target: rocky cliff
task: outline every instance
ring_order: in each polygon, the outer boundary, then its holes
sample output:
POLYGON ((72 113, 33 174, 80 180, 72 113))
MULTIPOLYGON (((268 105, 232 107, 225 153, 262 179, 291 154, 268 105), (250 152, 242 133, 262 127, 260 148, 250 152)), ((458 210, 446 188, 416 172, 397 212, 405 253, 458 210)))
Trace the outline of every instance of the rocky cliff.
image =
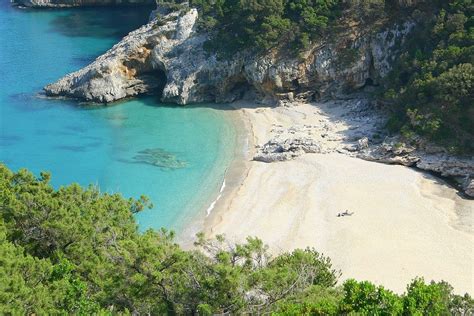
POLYGON ((11 0, 13 4, 28 7, 40 8, 63 7, 71 7, 94 6, 104 6, 137 5, 151 5, 155 3, 155 0, 11 0))
POLYGON ((206 52, 203 45, 207 39, 207 35, 196 31, 196 25, 198 14, 194 8, 183 12, 173 12, 154 19, 147 25, 131 33, 118 44, 86 68, 71 74, 44 89, 49 96, 67 96, 97 102, 111 102, 126 97, 148 92, 158 88, 163 101, 181 104, 200 102, 229 102, 242 98, 251 93, 253 98, 266 102, 298 98, 310 99, 315 98, 330 97, 360 88, 368 84, 374 84, 389 72, 392 59, 396 56, 399 45, 413 26, 409 21, 372 35, 364 36, 356 30, 349 30, 347 36, 340 36, 340 40, 328 40, 317 44, 301 56, 291 57, 281 51, 275 50, 263 55, 254 55, 243 52, 230 58, 219 59, 217 55, 206 52))

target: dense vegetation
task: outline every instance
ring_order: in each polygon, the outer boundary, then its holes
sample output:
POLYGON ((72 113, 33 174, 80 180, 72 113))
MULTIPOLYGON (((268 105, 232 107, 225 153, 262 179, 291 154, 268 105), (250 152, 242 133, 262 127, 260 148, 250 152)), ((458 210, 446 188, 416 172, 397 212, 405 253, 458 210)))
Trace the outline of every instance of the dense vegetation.
MULTIPOLYGON (((230 55, 249 48, 255 52, 263 52, 281 45, 291 45, 295 50, 308 48, 313 40, 321 37, 323 30, 327 27, 330 20, 337 16, 339 0, 230 0, 190 0, 190 5, 199 9, 201 18, 200 23, 201 28, 209 32, 213 35, 211 40, 207 43, 209 49, 215 50, 224 55, 230 55)), ((166 0, 162 2, 173 7, 179 6, 180 0, 166 0)))
POLYGON ((211 6, 209 0, 195 0, 191 2, 201 6, 207 19, 206 26, 216 25, 218 30, 211 44, 216 48, 227 51, 234 52, 247 47, 252 47, 259 51, 265 51, 282 44, 291 44, 297 49, 306 49, 314 39, 321 37, 323 30, 327 27, 329 20, 335 16, 337 11, 335 7, 338 1, 334 0, 269 0, 255 1, 251 0, 233 1, 223 1, 211 6))
POLYGON ((127 200, 117 194, 102 194, 95 187, 83 188, 75 184, 55 190, 49 185, 50 176, 43 172, 39 178, 24 170, 14 173, 0 164, 0 314, 76 314, 80 315, 101 314, 193 314, 206 315, 217 313, 271 312, 275 315, 330 315, 356 313, 363 315, 446 315, 466 312, 474 307, 474 302, 470 297, 453 295, 451 287, 445 282, 426 284, 422 279, 416 279, 408 286, 406 294, 400 296, 368 282, 347 281, 341 286, 335 286, 340 274, 333 269, 329 259, 312 249, 298 250, 272 258, 268 254, 266 246, 257 238, 248 238, 246 243, 239 245, 228 245, 222 237, 209 241, 199 236, 195 251, 185 251, 173 242, 173 233, 164 230, 139 233, 133 215, 148 205, 147 199, 127 200))
POLYGON ((404 50, 393 72, 386 80, 384 99, 390 103, 394 114, 389 124, 390 128, 396 131, 401 130, 406 137, 411 138, 415 132, 452 147, 454 150, 474 151, 474 3, 470 0, 456 0, 454 1, 434 1, 429 11, 413 11, 413 18, 417 20, 418 25, 406 44, 404 50), (435 9, 434 14, 430 11, 435 9))
POLYGON ((347 21, 353 21, 352 25, 358 25, 368 29, 381 26, 381 23, 373 23, 384 21, 391 17, 406 13, 401 11, 405 6, 406 0, 188 0, 158 0, 161 7, 175 10, 190 7, 197 8, 199 12, 199 28, 211 34, 208 48, 221 54, 231 55, 244 50, 251 51, 255 53, 264 53, 274 48, 283 48, 284 53, 291 54, 309 49, 314 44, 326 41, 340 32, 347 30, 347 21))

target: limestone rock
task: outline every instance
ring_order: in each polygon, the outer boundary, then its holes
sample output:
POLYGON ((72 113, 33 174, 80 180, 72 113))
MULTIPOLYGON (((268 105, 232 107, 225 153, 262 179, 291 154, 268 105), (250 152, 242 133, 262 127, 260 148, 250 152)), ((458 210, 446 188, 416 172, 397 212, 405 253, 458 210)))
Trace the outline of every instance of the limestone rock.
MULTIPOLYGON (((111 48, 108 52, 96 59, 93 63, 82 69, 66 76, 55 83, 45 87, 46 94, 52 96, 62 95, 96 102, 107 103, 127 97, 149 92, 165 84, 166 78, 164 74, 165 68, 171 76, 174 72, 163 55, 168 54, 176 54, 183 49, 183 44, 189 35, 188 29, 192 29, 197 17, 197 10, 190 10, 187 14, 181 17, 178 11, 167 15, 167 19, 160 24, 156 18, 151 22, 126 36, 123 40, 111 48)), ((172 85, 168 87, 169 91, 173 89, 172 85)))
POLYGON ((412 166, 416 164, 419 160, 417 156, 412 154, 415 150, 415 148, 411 146, 408 146, 402 142, 398 141, 398 137, 393 139, 387 140, 380 145, 371 147, 367 147, 358 154, 357 157, 367 160, 374 161, 391 164, 400 164, 406 166, 412 166))
POLYGON ((273 139, 269 141, 261 147, 257 153, 254 158, 255 161, 270 162, 291 160, 305 153, 317 153, 321 152, 321 147, 313 139, 309 138, 291 138, 289 139, 280 140, 278 139, 273 139))
POLYGON ((438 173, 442 176, 447 177, 459 177, 474 176, 474 158, 463 157, 458 157, 446 154, 427 154, 425 155, 420 155, 420 159, 416 165, 420 169, 432 171, 438 173))
POLYGON ((465 193, 470 196, 474 196, 474 184, 472 180, 474 177, 474 157, 462 157, 453 155, 448 153, 441 147, 425 144, 421 142, 415 146, 410 146, 403 143, 398 136, 393 138, 385 140, 382 144, 370 147, 358 153, 357 157, 367 160, 391 164, 398 164, 406 166, 412 166, 422 170, 433 172, 443 177, 450 178, 459 182, 460 179, 467 179, 460 184, 465 193))
POLYGON ((472 178, 467 177, 464 182, 463 185, 463 189, 465 193, 469 196, 474 198, 474 179, 472 178))
POLYGON ((352 48, 358 51, 358 58, 342 68, 340 62, 345 48, 341 48, 341 43, 319 43, 303 57, 291 57, 273 52, 263 55, 254 55, 244 51, 230 58, 222 59, 205 51, 203 45, 208 39, 208 35, 196 31, 197 10, 184 8, 182 12, 163 13, 146 25, 128 35, 120 42, 90 65, 45 87, 46 94, 52 96, 66 96, 91 101, 106 103, 143 93, 155 92, 162 95, 162 101, 183 104, 201 102, 230 102, 250 96, 264 103, 289 102, 296 100, 306 100, 341 94, 364 86, 368 80, 376 81, 388 74, 393 56, 397 54, 397 45, 402 42, 413 27, 412 23, 407 22, 374 35, 362 35, 353 41, 352 48))
POLYGON ((358 150, 362 150, 368 148, 369 146, 369 141, 367 137, 365 137, 358 140, 357 148, 358 150))

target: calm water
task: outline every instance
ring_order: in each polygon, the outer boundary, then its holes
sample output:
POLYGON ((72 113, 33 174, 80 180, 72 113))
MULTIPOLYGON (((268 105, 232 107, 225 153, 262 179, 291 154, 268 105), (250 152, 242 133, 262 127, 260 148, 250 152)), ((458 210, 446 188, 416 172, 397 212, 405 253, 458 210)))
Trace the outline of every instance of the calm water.
POLYGON ((142 229, 165 227, 176 228, 199 210, 205 207, 212 195, 219 189, 225 170, 231 159, 235 136, 231 121, 224 111, 205 107, 176 107, 160 104, 152 97, 119 103, 111 107, 79 108, 75 102, 43 99, 36 95, 44 85, 87 64, 110 47, 128 32, 147 21, 150 8, 47 10, 36 11, 11 8, 8 1, 0 1, 0 160, 15 170, 25 167, 36 173, 43 170, 52 171, 53 183, 56 187, 78 181, 82 185, 97 184, 103 192, 120 192, 127 197, 137 197, 144 194, 150 197, 156 208, 137 215, 142 229))

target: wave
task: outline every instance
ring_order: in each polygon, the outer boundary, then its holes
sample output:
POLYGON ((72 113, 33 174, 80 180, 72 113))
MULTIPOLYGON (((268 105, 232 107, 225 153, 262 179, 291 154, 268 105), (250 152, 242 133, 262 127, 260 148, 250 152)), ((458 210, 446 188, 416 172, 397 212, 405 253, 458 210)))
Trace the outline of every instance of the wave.
POLYGON ((212 211, 214 208, 216 204, 222 196, 222 192, 223 192, 226 186, 226 180, 225 175, 226 177, 227 169, 224 174, 223 180, 219 191, 219 195, 216 198, 210 205, 206 211, 207 216, 209 216, 212 211))

